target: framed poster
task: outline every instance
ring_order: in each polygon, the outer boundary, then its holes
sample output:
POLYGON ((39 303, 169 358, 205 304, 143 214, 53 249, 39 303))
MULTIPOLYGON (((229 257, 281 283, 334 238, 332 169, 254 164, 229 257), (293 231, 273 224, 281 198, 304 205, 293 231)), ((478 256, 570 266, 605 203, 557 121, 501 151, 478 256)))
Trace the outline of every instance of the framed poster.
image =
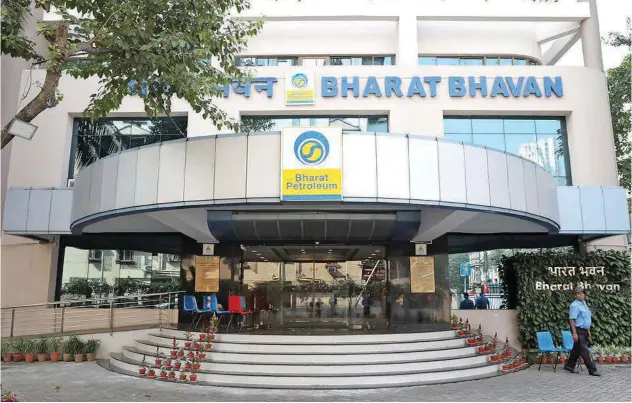
POLYGON ((411 293, 435 293, 434 260, 434 256, 415 256, 410 258, 410 267, 411 289, 411 293))
POLYGON ((195 256, 195 269, 196 273, 195 284, 195 292, 211 293, 212 292, 219 292, 220 264, 219 256, 195 256))

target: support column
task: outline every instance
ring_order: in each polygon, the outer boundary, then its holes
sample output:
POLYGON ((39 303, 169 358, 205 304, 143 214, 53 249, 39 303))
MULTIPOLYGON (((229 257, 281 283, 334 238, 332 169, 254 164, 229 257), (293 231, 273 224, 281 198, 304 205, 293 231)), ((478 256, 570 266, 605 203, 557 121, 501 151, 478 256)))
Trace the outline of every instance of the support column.
POLYGON ((413 12, 412 14, 399 15, 398 26, 398 41, 396 59, 396 64, 402 66, 418 66, 418 50, 417 27, 417 17, 413 12))
POLYGON ((581 22, 580 29, 584 62, 585 67, 596 69, 600 71, 604 70, 602 57, 601 40, 599 29, 599 25, 596 0, 579 0, 581 1, 589 3, 591 16, 581 22))

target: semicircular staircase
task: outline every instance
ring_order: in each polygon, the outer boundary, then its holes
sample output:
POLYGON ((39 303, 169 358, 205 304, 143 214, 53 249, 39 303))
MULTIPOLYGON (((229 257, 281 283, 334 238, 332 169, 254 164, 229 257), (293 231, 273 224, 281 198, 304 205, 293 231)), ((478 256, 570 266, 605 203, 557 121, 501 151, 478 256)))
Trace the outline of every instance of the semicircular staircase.
MULTIPOLYGON (((239 334, 218 334, 198 373, 198 384, 229 387, 330 389, 395 387, 454 382, 491 377, 499 374, 501 364, 490 363, 486 354, 477 354, 477 347, 467 347, 465 338, 457 338, 455 330, 424 333, 303 336, 239 334)), ((122 352, 110 354, 109 369, 125 374, 138 376, 138 369, 145 355, 148 363, 152 362, 157 350, 168 357, 174 336, 177 340, 177 345, 182 346, 185 338, 184 332, 167 329, 150 332, 146 338, 123 348, 122 352)))

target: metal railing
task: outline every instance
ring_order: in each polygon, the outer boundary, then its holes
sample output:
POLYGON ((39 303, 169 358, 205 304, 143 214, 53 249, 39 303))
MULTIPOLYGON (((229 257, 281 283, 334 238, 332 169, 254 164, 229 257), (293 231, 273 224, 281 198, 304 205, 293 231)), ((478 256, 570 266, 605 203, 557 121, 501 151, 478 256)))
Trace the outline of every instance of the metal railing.
POLYGON ((182 291, 174 292, 133 295, 77 300, 68 300, 37 304, 4 307, 0 308, 0 317, 1 337, 7 337, 53 335, 58 335, 62 336, 75 333, 100 333, 156 327, 162 327, 177 323, 178 299, 182 291))

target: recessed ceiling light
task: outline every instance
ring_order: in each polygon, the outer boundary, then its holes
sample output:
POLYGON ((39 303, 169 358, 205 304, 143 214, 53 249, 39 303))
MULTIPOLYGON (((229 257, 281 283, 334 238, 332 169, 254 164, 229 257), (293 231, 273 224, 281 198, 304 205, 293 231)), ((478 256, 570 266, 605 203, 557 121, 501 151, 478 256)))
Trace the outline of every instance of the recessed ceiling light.
POLYGON ((260 256, 261 259, 265 259, 265 257, 264 256, 260 256))
POLYGON ((329 252, 332 252, 332 249, 328 249, 329 252))
POLYGON ((300 253, 305 254, 306 252, 304 250, 300 253))
POLYGON ((331 249, 329 252, 328 250, 328 254, 331 254, 332 253, 331 249))
POLYGON ((374 253, 378 253, 381 251, 378 249, 374 251, 376 252, 374 253))

